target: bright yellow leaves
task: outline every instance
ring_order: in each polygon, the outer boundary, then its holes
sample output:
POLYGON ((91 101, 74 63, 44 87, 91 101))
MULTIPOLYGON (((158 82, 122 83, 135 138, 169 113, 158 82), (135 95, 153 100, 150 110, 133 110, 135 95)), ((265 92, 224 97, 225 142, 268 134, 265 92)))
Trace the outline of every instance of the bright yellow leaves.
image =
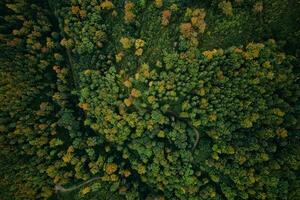
POLYGON ((269 159, 269 155, 266 153, 261 153, 261 155, 260 155, 262 160, 264 161, 268 161, 269 159))
POLYGON ((79 13, 80 17, 82 18, 86 17, 87 13, 85 10, 80 10, 79 13))
POLYGON ((51 107, 49 103, 47 102, 42 102, 40 105, 40 109, 35 113, 39 116, 43 116, 46 115, 47 111, 51 109, 51 107))
POLYGON ((156 100, 156 97, 154 96, 149 96, 147 99, 150 104, 154 104, 156 100))
POLYGON ((61 140, 57 138, 52 138, 54 139, 50 140, 49 145, 50 143, 50 147, 54 147, 62 145, 64 142, 61 140))
POLYGON ((103 31, 99 30, 95 32, 94 40, 99 41, 103 41, 106 37, 106 33, 103 31))
POLYGON ((183 102, 181 107, 182 111, 188 111, 191 107, 188 101, 185 101, 183 102))
POLYGON ((127 80, 125 81, 123 82, 125 83, 123 83, 125 87, 130 88, 132 85, 131 81, 127 80))
POLYGON ((41 45, 39 42, 37 42, 33 44, 32 47, 34 50, 38 50, 41 49, 42 46, 41 45))
POLYGON ((133 97, 137 97, 141 96, 141 92, 138 90, 133 88, 131 92, 131 96, 133 97))
POLYGON ((83 191, 81 191, 83 195, 84 195, 90 192, 91 190, 91 188, 89 187, 85 187, 85 188, 81 190, 83 191))
POLYGON ((224 73, 223 75, 223 71, 218 71, 217 74, 217 78, 219 81, 223 81, 225 78, 224 73))
MULTIPOLYGON (((124 99, 124 104, 128 107, 132 105, 134 98, 140 97, 141 96, 141 92, 138 90, 134 88, 133 88, 130 93, 130 96, 129 97, 124 99)), ((131 82, 127 81, 123 82, 126 83, 128 87, 130 85, 131 88, 131 82)))
POLYGON ((143 54, 143 50, 144 49, 140 48, 136 50, 135 53, 136 56, 141 56, 143 54))
POLYGON ((234 51, 235 53, 240 54, 238 53, 243 53, 243 50, 239 48, 235 48, 234 51))
POLYGON ((204 20, 206 14, 204 10, 205 9, 195 9, 193 12, 193 10, 188 8, 185 13, 186 17, 191 17, 190 22, 181 23, 179 28, 180 30, 181 35, 185 38, 189 39, 191 44, 191 46, 198 46, 198 42, 197 37, 199 33, 204 33, 204 32, 206 28, 206 24, 204 20))
POLYGON ((133 101, 133 100, 130 96, 129 98, 125 98, 124 100, 124 104, 128 107, 132 105, 133 101))
POLYGON ((163 5, 163 0, 155 0, 154 3, 157 8, 161 8, 163 5))
POLYGON ((39 129, 44 130, 49 126, 46 124, 39 124, 38 127, 39 129))
POLYGON ((218 7, 221 9, 222 9, 223 13, 227 16, 231 16, 233 15, 233 11, 231 2, 229 1, 223 1, 219 3, 218 7))
POLYGON ((247 60, 251 60, 255 58, 259 57, 260 51, 264 48, 264 44, 258 43, 251 43, 247 45, 246 48, 247 51, 243 53, 243 57, 247 60))
POLYGON ((74 15, 78 14, 80 10, 79 6, 72 6, 71 9, 72 14, 74 15))
POLYGON ((217 152, 213 152, 212 157, 214 160, 219 160, 219 156, 217 152))
MULTIPOLYGON (((145 44, 145 41, 141 39, 136 39, 134 43, 136 51, 135 49, 135 55, 137 56, 141 56, 143 53, 143 48, 145 44)), ((126 49, 132 48, 131 47, 133 43, 133 40, 126 37, 122 37, 120 40, 120 44, 121 43, 123 48, 126 49)), ((118 55, 118 59, 121 60, 123 56, 124 55, 118 55)), ((116 58, 117 60, 117 57, 116 58)))
POLYGON ((129 177, 131 174, 132 173, 128 170, 123 170, 122 174, 123 174, 124 177, 129 177))
POLYGON ((52 178, 55 177, 56 173, 57 175, 57 171, 55 167, 56 166, 51 165, 47 168, 46 172, 48 176, 52 178))
POLYGON ((204 19, 206 15, 206 11, 205 13, 204 9, 197 9, 193 11, 192 14, 191 22, 193 26, 197 28, 199 33, 204 33, 204 32, 206 28, 206 24, 204 20, 204 19))
POLYGON ((122 37, 120 40, 120 42, 122 45, 124 49, 129 49, 132 45, 132 41, 128 38, 126 37, 122 37))
POLYGON ((192 24, 190 23, 184 23, 180 24, 180 32, 182 36, 186 38, 190 38, 192 35, 192 30, 193 32, 192 28, 192 24))
POLYGON ((259 118, 259 114, 257 113, 252 113, 252 114, 241 122, 241 126, 245 128, 250 128, 254 125, 252 124, 255 123, 259 118))
POLYGON ((122 52, 121 52, 117 54, 116 53, 115 58, 117 63, 119 63, 123 58, 124 57, 124 53, 122 52))
POLYGON ((148 78, 150 75, 149 69, 149 65, 145 63, 143 64, 142 64, 141 68, 141 72, 144 77, 148 78))
POLYGON ((209 116, 209 121, 214 122, 217 120, 217 115, 216 114, 212 114, 210 115, 209 116))
POLYGON ((118 12, 115 10, 112 11, 112 16, 115 17, 118 15, 118 12))
POLYGON ((200 96, 205 96, 206 92, 205 93, 205 88, 201 87, 203 88, 200 88, 199 93, 200 96))
POLYGON ((253 125, 252 121, 250 119, 247 119, 243 120, 241 124, 243 126, 241 127, 247 128, 251 128, 253 125))
POLYGON ((278 115, 276 116, 283 117, 285 114, 285 112, 281 111, 279 108, 276 108, 272 110, 273 114, 278 115))
POLYGON ((114 182, 118 181, 119 177, 115 174, 111 174, 113 175, 104 175, 101 179, 102 181, 107 182, 114 182))
POLYGON ((242 155, 237 155, 236 157, 238 162, 239 162, 240 165, 246 162, 247 161, 247 157, 246 157, 242 155))
POLYGON ((256 13, 261 13, 263 10, 263 3, 261 2, 256 2, 253 7, 253 11, 256 13))
POLYGON ((114 8, 114 4, 110 1, 107 0, 103 1, 100 5, 101 9, 104 9, 109 10, 113 8, 114 8))
POLYGON ((71 160, 73 156, 72 152, 73 153, 74 152, 74 148, 71 146, 70 146, 67 151, 67 152, 62 158, 65 163, 69 163, 71 160))
POLYGON ((84 110, 88 110, 89 105, 86 103, 81 103, 80 102, 79 107, 84 110))
MULTIPOLYGON (((110 152, 111 150, 111 148, 108 144, 107 146, 106 144, 105 149, 106 152, 110 152)), ((116 133, 116 131, 114 131, 112 132, 116 133)))
POLYGON ((161 130, 161 131, 158 132, 157 136, 160 138, 164 138, 165 136, 165 132, 161 130))
POLYGON ((136 39, 135 44, 136 49, 141 48, 145 45, 145 41, 141 39, 136 39))
POLYGON ((251 176, 248 177, 250 183, 253 184, 257 181, 256 180, 255 177, 251 176))
POLYGON ((117 171, 118 167, 115 163, 110 163, 108 164, 107 164, 105 168, 105 172, 108 174, 112 174, 117 171))
POLYGON ((142 55, 143 51, 142 47, 144 47, 145 43, 145 41, 141 39, 136 39, 135 44, 136 52, 135 50, 135 55, 140 56, 142 55))
POLYGON ((173 4, 170 6, 170 10, 173 12, 175 12, 179 10, 178 5, 177 4, 173 4))
POLYGON ((157 60, 155 66, 159 68, 163 68, 161 67, 163 66, 161 61, 157 60))
POLYGON ((63 38, 60 43, 61 45, 67 48, 71 48, 73 45, 73 41, 74 40, 70 39, 63 38))
POLYGON ((167 10, 165 10, 162 12, 162 16, 161 23, 163 26, 167 26, 169 23, 169 22, 171 15, 171 11, 167 10))
POLYGON ((64 159, 62 160, 66 163, 69 163, 71 160, 72 159, 72 155, 70 154, 65 154, 62 159, 64 159))
POLYGON ((124 17, 125 23, 128 23, 132 22, 135 17, 135 14, 133 13, 133 9, 135 5, 135 4, 131 2, 127 2, 126 1, 124 10, 125 14, 124 17))
POLYGON ((73 146, 69 146, 68 150, 66 151, 69 153, 73 153, 74 151, 74 147, 73 146))
POLYGON ((288 137, 288 133, 286 129, 282 128, 280 128, 276 130, 276 133, 279 137, 284 138, 288 137))
POLYGON ((278 64, 282 64, 282 62, 286 59, 286 55, 283 53, 279 53, 276 57, 276 63, 278 64))
POLYGON ((91 75, 92 74, 92 70, 88 69, 86 71, 85 69, 83 73, 85 74, 83 75, 91 75))
POLYGON ((219 182, 219 178, 220 180, 219 176, 215 175, 211 175, 211 180, 214 182, 219 182))
POLYGON ((208 50, 203 52, 202 54, 208 59, 212 59, 213 57, 216 53, 217 52, 216 49, 214 49, 210 51, 208 50))
POLYGON ((266 61, 261 65, 265 68, 270 69, 272 66, 270 61, 266 61))
POLYGON ((99 164, 96 162, 90 162, 88 165, 91 173, 94 174, 98 173, 99 171, 99 164))
POLYGON ((234 154, 235 153, 235 149, 231 146, 230 145, 227 149, 227 152, 225 153, 230 154, 234 154))
POLYGON ((208 59, 210 60, 211 59, 215 56, 218 55, 223 55, 223 53, 224 53, 222 49, 218 49, 218 50, 216 49, 211 50, 210 51, 208 50, 203 52, 202 55, 208 59))
POLYGON ((146 173, 146 169, 145 165, 141 164, 139 164, 137 170, 139 174, 145 174, 146 173))

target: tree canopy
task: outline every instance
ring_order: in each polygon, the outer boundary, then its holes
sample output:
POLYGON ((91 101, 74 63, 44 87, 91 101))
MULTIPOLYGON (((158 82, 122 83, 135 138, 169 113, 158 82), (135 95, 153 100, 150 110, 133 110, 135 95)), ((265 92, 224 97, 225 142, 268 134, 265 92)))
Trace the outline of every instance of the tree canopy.
POLYGON ((296 1, 264 0, 210 0, 206 1, 152 0, 50 0, 46 1, 30 0, 2 0, 0 4, 0 148, 0 196, 4 199, 154 199, 222 200, 227 199, 280 199, 295 200, 300 198, 300 89, 299 85, 300 27, 300 3, 296 1))

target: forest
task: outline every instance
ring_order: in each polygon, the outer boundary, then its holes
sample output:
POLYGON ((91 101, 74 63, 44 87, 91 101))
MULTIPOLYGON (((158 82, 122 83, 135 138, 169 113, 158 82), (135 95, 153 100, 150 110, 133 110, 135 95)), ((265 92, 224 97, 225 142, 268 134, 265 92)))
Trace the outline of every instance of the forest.
POLYGON ((43 0, 0 0, 0 200, 48 199, 53 200, 213 200, 300 200, 300 0, 43 0))

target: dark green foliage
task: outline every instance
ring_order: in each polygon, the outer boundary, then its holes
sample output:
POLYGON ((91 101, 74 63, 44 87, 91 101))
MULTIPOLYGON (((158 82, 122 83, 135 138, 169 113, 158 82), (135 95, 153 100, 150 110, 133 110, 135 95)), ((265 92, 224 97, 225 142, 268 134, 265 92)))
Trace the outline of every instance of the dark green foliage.
POLYGON ((275 172, 285 166, 280 164, 277 155, 287 144, 287 129, 295 125, 297 115, 292 108, 296 101, 300 89, 296 87, 295 78, 291 66, 291 57, 284 58, 284 54, 276 53, 274 41, 264 44, 249 44, 245 50, 237 48, 231 48, 227 50, 207 51, 194 60, 181 59, 177 53, 164 54, 162 67, 143 65, 131 76, 125 73, 125 69, 118 71, 113 67, 104 76, 97 71, 87 70, 82 74, 81 104, 88 104, 86 124, 103 136, 123 154, 124 163, 116 159, 121 169, 129 162, 135 172, 141 175, 141 181, 147 184, 158 192, 162 191, 165 197, 170 198, 176 196, 181 199, 188 196, 197 197, 198 189, 200 185, 208 189, 208 197, 214 197, 222 194, 228 198, 232 195, 244 198, 253 198, 260 194, 271 198, 288 193, 287 189, 278 193, 274 191, 280 186, 279 182, 288 180, 275 172), (196 133, 192 131, 192 126, 196 127, 201 133, 200 140, 205 140, 209 145, 200 142, 194 153, 191 151, 196 133), (204 154, 202 144, 206 150, 213 149, 206 155, 204 154), (260 186, 255 184, 256 179, 260 180, 260 186), (206 183, 200 183, 202 179, 207 179, 206 183))
POLYGON ((169 0, 93 0, 89 1, 77 0, 68 1, 4 0, 0 5, 0 166, 0 199, 200 199, 299 199, 300 190, 299 169, 300 165, 299 132, 300 122, 299 91, 299 11, 300 5, 298 1, 260 0, 231 0, 189 1, 169 0), (54 188, 77 188, 68 193, 54 188), (96 177, 94 181, 83 184, 96 177))

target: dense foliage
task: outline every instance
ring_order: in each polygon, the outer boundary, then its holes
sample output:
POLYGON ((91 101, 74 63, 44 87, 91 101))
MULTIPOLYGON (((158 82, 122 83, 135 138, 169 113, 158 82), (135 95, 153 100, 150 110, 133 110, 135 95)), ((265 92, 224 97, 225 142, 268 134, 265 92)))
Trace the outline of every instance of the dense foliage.
POLYGON ((230 0, 188 1, 170 0, 90 0, 50 0, 46 1, 30 0, 5 0, 0 2, 0 64, 0 199, 219 199, 300 199, 300 193, 300 100, 299 74, 300 26, 300 1, 260 0, 230 0))

